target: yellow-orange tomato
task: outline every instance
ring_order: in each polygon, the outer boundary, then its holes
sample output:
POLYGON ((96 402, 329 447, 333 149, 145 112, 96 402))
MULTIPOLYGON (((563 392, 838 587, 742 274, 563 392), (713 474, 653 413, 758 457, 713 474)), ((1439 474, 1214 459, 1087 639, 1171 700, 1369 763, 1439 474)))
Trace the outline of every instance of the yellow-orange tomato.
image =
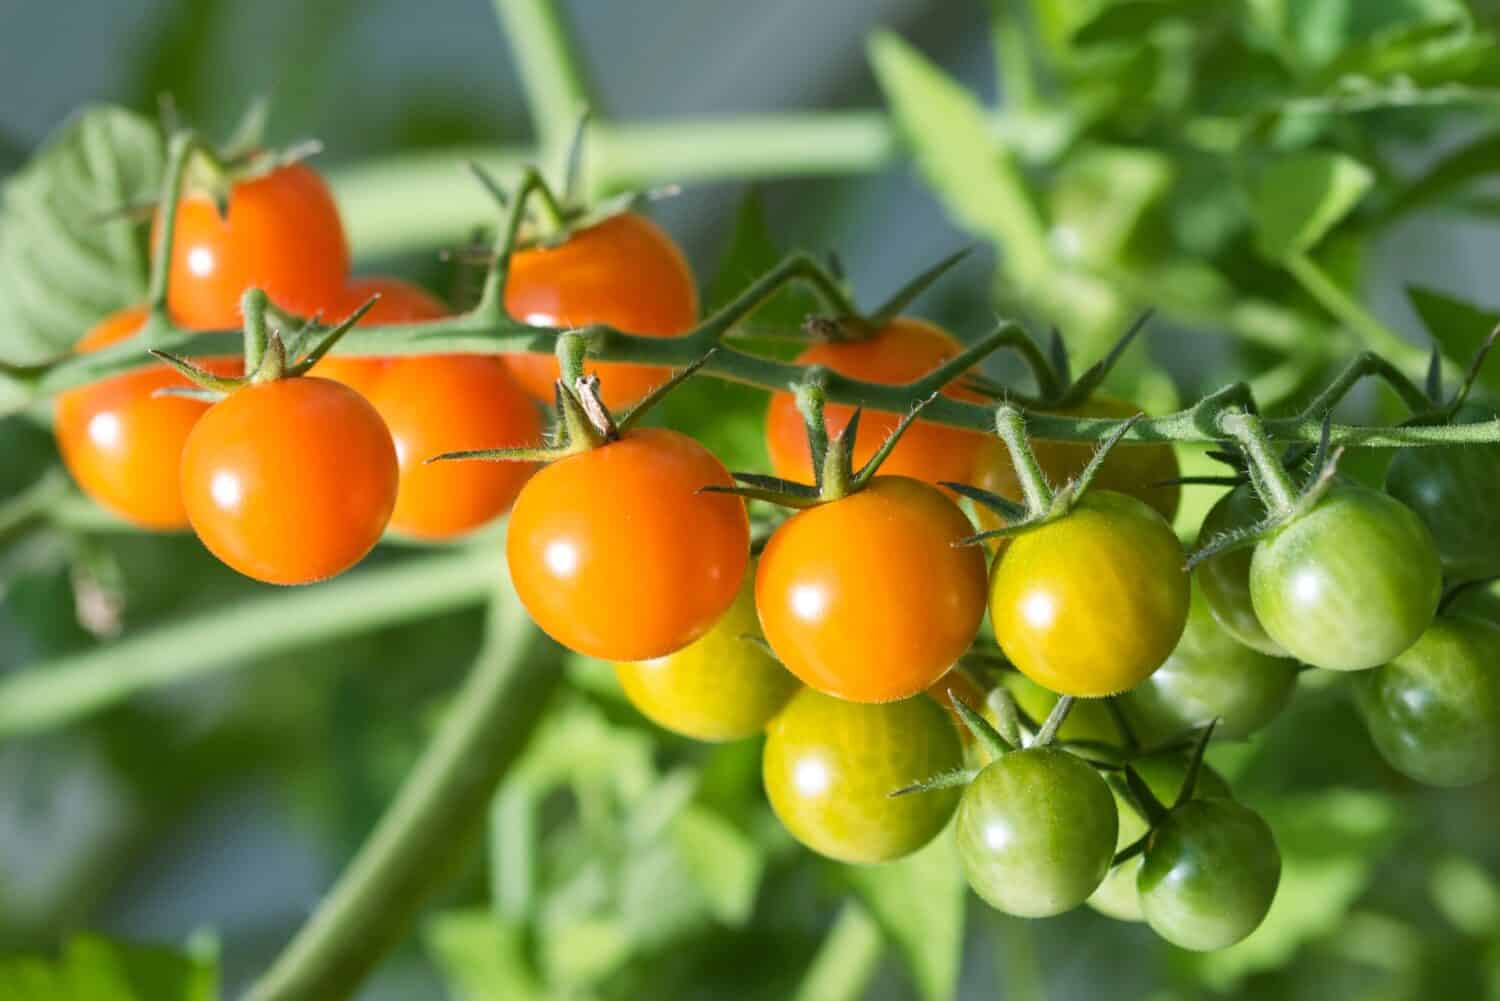
POLYGON ((1187 621, 1190 587, 1179 542, 1160 514, 1133 497, 1107 491, 1090 491, 1065 517, 1012 539, 996 563, 991 577, 989 607, 997 641, 1012 663, 1035 682, 1059 694, 1096 698, 1130 689, 1155 671, 1174 649, 1187 621))
MULTIPOLYGON (((195 423, 208 408, 208 403, 181 397, 154 397, 156 389, 192 387, 189 381, 165 365, 154 365, 58 394, 54 432, 65 464, 80 489, 103 507, 141 527, 156 530, 182 529, 189 525, 179 486, 179 469, 183 445, 195 423)), ((103 320, 77 343, 76 351, 95 351, 134 335, 146 319, 144 306, 122 309, 103 320)), ((200 359, 198 363, 220 375, 235 375, 243 367, 234 359, 200 359)))
MULTIPOLYGON (((226 215, 222 219, 212 198, 204 192, 187 191, 178 205, 168 283, 168 309, 175 322, 194 329, 226 329, 240 326, 239 300, 247 288, 259 287, 280 307, 308 316, 338 300, 349 270, 349 252, 336 205, 325 183, 313 169, 299 162, 232 183, 226 215)), ((152 244, 159 247, 161 217, 158 213, 152 244)))
POLYGON ((193 429, 182 452, 182 498, 193 528, 208 549, 229 566, 252 578, 274 584, 304 584, 336 575, 359 561, 377 543, 394 507, 398 478, 395 450, 383 421, 367 400, 343 384, 307 376, 244 386, 210 408, 193 429))
MULTIPOLYGON (((1159 512, 1170 523, 1175 516, 1181 495, 1178 484, 1154 485, 1180 476, 1178 460, 1170 442, 1147 444, 1119 444, 1110 452, 1093 481, 1093 487, 1134 496, 1159 512)), ((1018 502, 1025 501, 1006 446, 996 437, 990 435, 980 453, 973 485, 1018 502)), ((1032 440, 1033 452, 1051 484, 1059 487, 1082 472, 1094 452, 1093 444, 1032 440)), ((1135 405, 1109 396, 1095 395, 1081 405, 1055 413, 1073 417, 1125 419, 1141 411, 1135 405)), ((1001 527, 1003 519, 991 509, 976 504, 979 520, 987 530, 1001 527)))
MULTIPOLYGON (((506 284, 505 303, 510 315, 534 325, 572 327, 603 323, 630 333, 663 337, 685 333, 697 323, 699 304, 694 276, 679 248, 666 233, 644 216, 626 211, 573 234, 561 245, 524 250, 513 256, 506 284)), ((621 408, 639 399, 668 377, 669 369, 629 363, 591 363, 586 370, 599 372, 602 398, 609 408, 621 408)), ((520 384, 537 399, 550 405, 559 371, 555 357, 539 355, 513 355, 508 363, 520 384)))
POLYGON ((800 512, 775 530, 762 555, 756 577, 756 604, 766 638, 782 662, 808 686, 840 698, 862 702, 888 702, 912 696, 932 686, 966 650, 977 632, 984 611, 985 563, 981 550, 953 544, 971 533, 971 526, 953 503, 936 488, 910 478, 876 476, 863 491, 800 512))
POLYGON ((538 471, 524 486, 511 514, 506 555, 516 592, 536 623, 557 641, 577 652, 611 661, 640 661, 671 654, 705 634, 732 604, 749 561, 749 525, 743 502, 733 495, 698 492, 705 486, 733 484, 722 463, 694 439, 663 428, 627 431, 619 440, 554 462, 538 471))
MULTIPOLYGON (((963 347, 942 329, 919 319, 899 316, 868 339, 819 343, 803 351, 795 360, 802 365, 822 365, 849 377, 884 384, 901 384, 917 379, 960 353, 963 347)), ((917 421, 908 430, 881 467, 882 474, 909 477, 929 482, 968 482, 973 478, 978 452, 986 436, 973 432, 917 421)), ((766 420, 767 445, 776 476, 805 483, 813 482, 812 462, 803 419, 791 393, 776 393, 772 398, 766 420)), ((856 468, 867 462, 898 424, 901 415, 869 411, 862 414, 854 456, 856 468)), ((855 408, 841 404, 828 404, 823 412, 830 439, 845 429, 855 408)), ((974 395, 951 387, 944 394, 955 398, 974 399, 974 395)))
MULTIPOLYGON (((424 322, 447 316, 449 311, 443 302, 421 287, 394 277, 371 276, 351 278, 332 308, 324 310, 324 322, 330 324, 342 322, 375 294, 381 296, 359 322, 358 327, 424 322)), ((308 374, 341 382, 369 398, 373 395, 378 380, 386 370, 391 358, 332 354, 321 359, 308 374)))

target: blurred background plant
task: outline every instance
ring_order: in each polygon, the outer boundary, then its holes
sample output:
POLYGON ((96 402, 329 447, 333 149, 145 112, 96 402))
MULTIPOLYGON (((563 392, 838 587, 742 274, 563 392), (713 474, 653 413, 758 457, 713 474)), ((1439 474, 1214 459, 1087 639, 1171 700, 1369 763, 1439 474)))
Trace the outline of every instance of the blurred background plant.
MULTIPOLYGON (((0 170, 18 172, 80 105, 107 100, 144 111, 170 93, 180 116, 222 136, 257 94, 271 97, 270 139, 320 138, 361 269, 394 269, 461 297, 471 276, 436 251, 462 244, 495 212, 461 167, 468 156, 503 172, 530 158, 555 167, 585 103, 595 111, 583 174, 594 195, 681 181, 684 192, 652 209, 687 245, 712 306, 740 288, 787 246, 834 253, 867 302, 966 240, 982 248, 918 302, 919 311, 975 337, 1000 313, 1061 326, 1080 364, 1094 360, 1136 311, 1154 304, 1160 319, 1114 376, 1116 389, 1161 410, 1234 377, 1250 377, 1263 403, 1289 405, 1361 346, 1421 371, 1430 337, 1459 365, 1492 325, 1495 196, 1485 183, 1500 155, 1500 62, 1486 4, 1443 0, 1044 0, 610 4, 453 0, 435 11, 406 4, 134 0, 110 5, 14 4, 0 11, 0 170)), ((1342 687, 1307 673, 1290 711, 1250 743, 1215 745, 1215 765, 1275 827, 1287 863, 1280 895, 1264 928, 1232 950, 1194 957, 1089 910, 1035 924, 996 916, 967 896, 946 838, 901 864, 861 869, 815 860, 779 831, 760 794, 757 742, 702 749, 650 727, 622 700, 605 666, 569 656, 561 689, 491 806, 485 832, 431 845, 452 874, 412 935, 360 991, 366 999, 723 998, 1121 998, 1500 998, 1500 783, 1440 793, 1399 778, 1375 755, 1342 687)), ((482 643, 482 602, 501 565, 492 539, 430 554, 388 544, 350 577, 314 590, 270 593, 223 570, 188 537, 144 538, 100 516, 61 482, 43 413, 0 419, 0 845, 0 948, 54 958, 0 960, 0 997, 173 1001, 236 993, 270 963, 390 802, 482 643)), ((66 348, 93 317, 138 294, 124 247, 119 287, 88 286, 58 260, 49 173, 33 168, 8 180, 0 229, 0 359, 29 363, 66 348)), ((702 435, 735 469, 763 466, 760 394, 713 385, 672 399, 665 419, 702 435)), ((126 181, 153 173, 150 119, 110 118, 126 181)), ((1350 401, 1351 415, 1390 419, 1393 402, 1373 391, 1350 401)), ((90 129, 77 127, 52 148, 90 163, 90 129)), ((1196 525, 1214 492, 1196 491, 1179 524, 1196 525)), ((756 317, 767 328, 799 318, 794 304, 756 317)), ((1368 453, 1349 466, 1377 476, 1383 459, 1368 453)))

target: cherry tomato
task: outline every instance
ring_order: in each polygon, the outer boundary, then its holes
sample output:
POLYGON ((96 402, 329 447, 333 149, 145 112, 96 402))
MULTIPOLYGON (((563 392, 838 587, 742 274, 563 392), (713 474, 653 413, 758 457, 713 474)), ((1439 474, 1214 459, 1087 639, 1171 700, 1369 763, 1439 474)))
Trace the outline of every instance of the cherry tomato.
MULTIPOLYGON (((263 174, 234 182, 229 192, 227 215, 222 219, 212 198, 204 192, 187 191, 178 205, 168 283, 168 309, 176 323, 195 329, 226 329, 240 326, 239 300, 247 287, 260 287, 279 307, 308 316, 339 300, 349 269, 349 252, 336 205, 326 185, 315 171, 301 163, 276 168, 263 174)), ((161 218, 159 214, 152 246, 159 246, 161 218)))
POLYGON ((704 486, 733 484, 723 465, 697 441, 673 431, 652 428, 626 432, 618 441, 554 462, 538 471, 523 488, 510 517, 507 546, 509 568, 520 599, 540 627, 569 649, 609 661, 640 661, 672 654, 706 633, 732 605, 749 561, 749 526, 743 502, 736 496, 698 492, 704 486))
POLYGON ((961 862, 969 884, 981 898, 1000 911, 1022 917, 1044 917, 1063 913, 1083 903, 1106 876, 1115 850, 1118 817, 1110 790, 1094 768, 1075 755, 1051 746, 1012 751, 991 763, 965 788, 959 805, 956 831, 961 862))
MULTIPOLYGON (((795 360, 802 365, 822 365, 849 377, 884 384, 901 384, 917 379, 959 354, 963 346, 942 329, 919 319, 899 316, 868 339, 819 343, 804 350, 795 360)), ((972 479, 979 448, 987 436, 918 420, 908 430, 881 467, 882 474, 909 477, 932 483, 943 481, 966 482, 972 479)), ((791 393, 773 394, 766 419, 767 445, 776 476, 810 484, 814 477, 804 422, 791 393)), ((898 424, 901 415, 870 411, 863 412, 853 457, 856 469, 868 461, 898 424)), ((830 439, 845 429, 855 408, 842 404, 828 404, 823 413, 830 439)), ((975 399, 975 395, 950 387, 944 394, 959 399, 975 399)))
POLYGON ((906 698, 932 686, 968 648, 978 630, 984 611, 985 565, 979 549, 954 545, 972 529, 958 508, 936 488, 906 477, 876 476, 863 491, 801 511, 776 529, 764 550, 756 577, 756 602, 765 636, 781 661, 807 685, 832 695, 861 702, 883 702, 906 698))
MULTIPOLYGON (((375 326, 424 322, 442 318, 450 313, 445 304, 421 287, 394 277, 374 276, 350 279, 332 309, 325 310, 323 320, 331 325, 341 322, 376 294, 381 296, 359 322, 357 326, 375 326)), ((394 359, 377 357, 335 354, 324 357, 308 374, 341 382, 369 398, 374 394, 376 382, 394 359)))
MULTIPOLYGON (((1386 491, 1416 512, 1433 535, 1445 573, 1452 579, 1478 579, 1500 575, 1500 446, 1467 444, 1400 449, 1391 463, 1386 478, 1386 491)), ((1492 417, 1470 411, 1464 417, 1492 417)))
POLYGON ((1355 485, 1337 485, 1310 510, 1255 544, 1249 577, 1254 611, 1269 636, 1290 654, 1313 666, 1344 671, 1367 669, 1390 660, 1412 645, 1431 623, 1441 595, 1441 568, 1432 536, 1412 510, 1378 491, 1355 485))
POLYGON ((754 606, 753 575, 747 573, 732 606, 706 634, 675 653, 642 662, 614 664, 615 672, 628 699, 644 715, 666 729, 703 741, 735 740, 759 734, 799 687, 796 679, 753 639, 761 634, 754 606))
POLYGON ((1472 618, 1443 617, 1434 622, 1418 641, 1388 664, 1360 674, 1354 681, 1358 707, 1377 748, 1389 764, 1409 777, 1431 785, 1460 786, 1482 781, 1500 768, 1500 625, 1472 618))
MULTIPOLYGON (((1138 855, 1114 867, 1087 902, 1094 910, 1122 921, 1143 921, 1137 884, 1142 858, 1138 855)), ((1185 750, 1153 753, 1133 760, 1132 764, 1157 800, 1168 807, 1175 803, 1186 777, 1190 756, 1185 750)), ((1147 825, 1140 812, 1117 787, 1112 787, 1119 817, 1119 831, 1115 851, 1119 851, 1132 844, 1147 832, 1147 825)), ((1220 775, 1205 764, 1200 769, 1194 792, 1194 798, 1232 798, 1231 791, 1220 775)))
MULTIPOLYGON (((1135 497, 1157 510, 1169 524, 1175 516, 1181 495, 1178 484, 1157 485, 1180 476, 1179 462, 1170 442, 1148 444, 1119 444, 1110 452, 1093 481, 1093 488, 1113 491, 1135 497)), ((1020 503, 1025 499, 1005 444, 996 437, 987 435, 977 463, 974 485, 1020 503)), ((1032 449, 1049 482, 1058 487, 1080 474, 1092 456, 1095 446, 1085 443, 1033 440, 1032 449)), ((1075 407, 1049 412, 1072 417, 1124 419, 1141 412, 1138 406, 1100 393, 1075 407)), ((979 520, 985 529, 997 529, 1004 523, 999 514, 982 505, 975 505, 979 520)))
POLYGON ((183 501, 192 526, 207 548, 229 566, 254 579, 277 584, 309 583, 337 575, 357 562, 377 543, 395 504, 398 476, 395 450, 381 417, 363 397, 340 383, 306 376, 248 385, 209 408, 191 432, 183 449, 181 471, 183 501))
MULTIPOLYGON (((181 495, 179 473, 183 442, 209 404, 188 398, 152 396, 160 388, 191 388, 191 383, 165 365, 154 365, 63 392, 57 398, 54 431, 65 466, 81 489, 104 508, 141 527, 156 530, 186 529, 188 522, 181 495)), ((76 344, 77 352, 95 351, 134 335, 146 320, 146 307, 130 307, 105 318, 76 344)), ((220 375, 236 375, 243 367, 233 359, 198 359, 198 363, 220 375)))
MULTIPOLYGON (((1254 611, 1249 584, 1252 548, 1246 547, 1220 553, 1202 562, 1195 573, 1212 615, 1230 635, 1246 646, 1273 657, 1284 657, 1288 654, 1266 633, 1254 611)), ((1247 484, 1231 490, 1215 503, 1203 520, 1198 539, 1200 547, 1228 533, 1251 528, 1265 519, 1266 512, 1254 489, 1247 484)))
POLYGON ((1059 694, 1092 697, 1109 695, 1134 687, 1158 668, 1174 648, 1184 629, 1189 605, 1189 587, 1179 543, 1161 515, 1137 499, 1108 491, 1089 491, 1066 517, 1010 540, 991 574, 989 606, 997 641, 1012 663, 1035 682, 1059 694))
POLYGON ((1270 828, 1258 814, 1228 799, 1199 798, 1173 810, 1147 841, 1137 881, 1141 909, 1150 927, 1168 941, 1183 948, 1200 951, 1219 950, 1242 940, 1261 924, 1274 898, 1281 873, 1281 858, 1270 828))
POLYGON ((1136 724, 1137 736, 1150 745, 1217 719, 1216 735, 1228 739, 1242 739, 1269 723, 1285 707, 1296 684, 1297 668, 1295 661, 1267 656, 1238 642, 1221 628, 1210 612, 1200 589, 1195 588, 1186 629, 1174 651, 1154 674, 1122 697, 1128 717, 1136 724))
MULTIPOLYGON (((575 327, 601 322, 633 334, 669 337, 687 332, 697 324, 699 305, 694 277, 679 248, 666 233, 644 216, 626 211, 573 234, 561 245, 524 250, 514 255, 506 284, 505 307, 514 318, 534 325, 575 327)), ((600 373, 602 400, 612 409, 626 407, 669 377, 669 369, 629 363, 591 363, 587 370, 600 373)), ((537 399, 550 405, 559 371, 555 357, 538 354, 511 356, 511 368, 520 384, 537 399)))
POLYGON ((927 696, 878 705, 852 703, 803 688, 770 723, 763 752, 763 780, 769 802, 784 826, 797 840, 822 855, 845 862, 876 863, 900 858, 926 845, 945 827, 958 801, 959 789, 944 789, 892 797, 889 793, 963 766, 960 742, 943 710, 927 696))

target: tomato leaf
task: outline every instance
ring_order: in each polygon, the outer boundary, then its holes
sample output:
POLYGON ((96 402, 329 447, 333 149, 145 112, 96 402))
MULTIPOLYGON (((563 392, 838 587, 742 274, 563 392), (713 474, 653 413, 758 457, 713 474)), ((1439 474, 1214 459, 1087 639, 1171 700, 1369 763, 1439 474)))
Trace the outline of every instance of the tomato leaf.
POLYGON ((187 952, 169 948, 123 944, 94 935, 81 935, 70 940, 56 959, 23 956, 0 959, 0 997, 28 1001, 215 1001, 218 995, 217 961, 212 947, 195 948, 187 952))
POLYGON ((922 996, 927 1001, 946 1001, 954 996, 957 987, 963 943, 966 887, 957 855, 956 842, 950 829, 943 832, 921 851, 900 861, 878 866, 847 867, 847 879, 891 942, 896 946, 922 996))
POLYGON ((1250 196, 1259 249, 1270 259, 1280 261, 1306 252, 1315 246, 1357 206, 1374 182, 1373 172, 1357 161, 1340 153, 1310 151, 1282 157, 1269 165, 1252 182, 1250 196))
MULTIPOLYGON (((1406 291, 1409 301, 1430 335, 1446 357, 1460 366, 1467 365, 1489 334, 1500 322, 1500 312, 1493 311, 1421 286, 1408 286, 1406 291)), ((1478 384, 1494 391, 1500 391, 1500 370, 1493 362, 1481 368, 1477 380, 1478 384)))
POLYGON ((145 294, 148 262, 142 226, 119 213, 157 197, 164 167, 163 141, 157 126, 149 119, 112 106, 95 106, 76 114, 55 132, 25 168, 5 181, 0 193, 0 359, 13 364, 37 363, 63 353, 91 326, 109 312, 141 300, 145 294))
POLYGON ((538 981, 526 952, 527 935, 522 927, 500 921, 490 911, 477 909, 440 914, 428 923, 424 935, 428 953, 453 991, 454 996, 462 1001, 543 1001, 549 994, 538 981))

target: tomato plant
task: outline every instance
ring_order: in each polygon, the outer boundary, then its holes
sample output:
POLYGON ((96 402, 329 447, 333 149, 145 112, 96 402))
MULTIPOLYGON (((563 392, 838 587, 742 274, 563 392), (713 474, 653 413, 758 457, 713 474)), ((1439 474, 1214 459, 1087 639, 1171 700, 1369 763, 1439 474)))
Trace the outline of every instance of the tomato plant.
MULTIPOLYGON (((1249 546, 1226 551, 1203 561, 1195 572, 1207 606, 1223 629, 1244 645, 1273 657, 1284 657, 1287 653, 1265 631, 1255 613, 1250 593, 1250 569, 1253 552, 1249 546)), ((1199 534, 1199 545, 1205 545, 1224 535, 1252 528, 1264 520, 1267 512, 1249 484, 1232 489, 1216 502, 1204 518, 1199 534)))

